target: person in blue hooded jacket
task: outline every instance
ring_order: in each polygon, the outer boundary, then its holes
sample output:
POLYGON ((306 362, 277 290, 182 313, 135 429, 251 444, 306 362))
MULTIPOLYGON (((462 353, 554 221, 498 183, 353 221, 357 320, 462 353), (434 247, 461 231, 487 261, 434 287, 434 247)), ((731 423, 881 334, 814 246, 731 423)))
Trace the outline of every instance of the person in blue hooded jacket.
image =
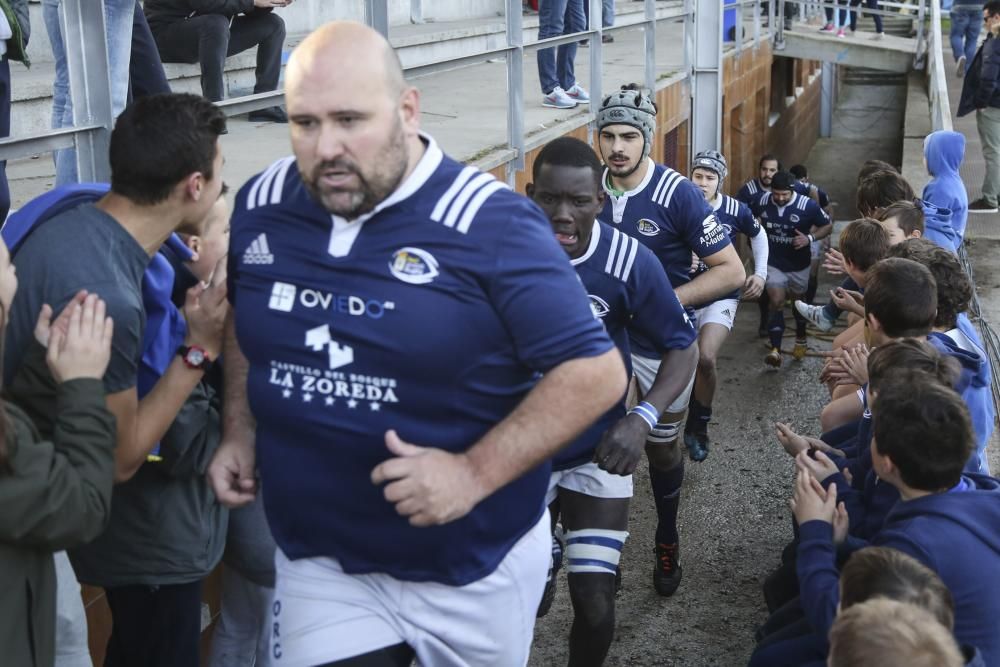
MULTIPOLYGON (((1000 480, 981 474, 963 474, 963 468, 973 450, 974 433, 966 405, 954 391, 922 373, 882 386, 873 414, 872 464, 880 479, 894 486, 902 496, 871 543, 904 551, 937 573, 952 593, 955 604, 955 637, 961 644, 979 647, 986 665, 1000 664, 1000 578, 992 576, 1000 567, 1000 480)), ((822 490, 803 464, 792 503, 800 528, 798 567, 803 607, 810 624, 820 634, 831 626, 839 600, 834 545, 845 537, 848 528, 844 513, 837 509, 837 492, 822 490)))
POLYGON ((934 276, 937 289, 937 309, 933 329, 927 337, 928 342, 944 354, 953 358, 961 364, 961 374, 955 387, 969 408, 976 439, 976 449, 967 464, 966 471, 971 472, 989 473, 985 450, 993 431, 996 416, 993 402, 991 369, 988 358, 971 323, 965 314, 973 294, 973 287, 957 258, 953 253, 924 239, 911 239, 890 248, 889 255, 915 261, 927 267, 934 276))
POLYGON ((938 207, 951 210, 951 224, 961 243, 966 227, 969 202, 965 186, 960 176, 959 171, 965 155, 965 138, 962 133, 951 131, 936 131, 926 136, 924 143, 924 157, 925 165, 932 178, 924 188, 921 196, 924 201, 938 207))

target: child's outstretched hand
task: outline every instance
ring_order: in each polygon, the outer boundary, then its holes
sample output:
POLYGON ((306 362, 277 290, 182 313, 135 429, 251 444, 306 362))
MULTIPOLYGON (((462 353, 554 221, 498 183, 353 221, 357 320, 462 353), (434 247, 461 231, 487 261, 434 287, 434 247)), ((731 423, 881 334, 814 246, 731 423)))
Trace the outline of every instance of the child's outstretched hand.
POLYGON ((55 379, 60 382, 83 378, 101 379, 108 367, 113 331, 113 323, 111 318, 106 316, 106 304, 94 294, 89 294, 81 305, 75 301, 66 307, 71 309, 67 326, 65 331, 60 327, 52 327, 49 335, 47 357, 47 363, 55 379))

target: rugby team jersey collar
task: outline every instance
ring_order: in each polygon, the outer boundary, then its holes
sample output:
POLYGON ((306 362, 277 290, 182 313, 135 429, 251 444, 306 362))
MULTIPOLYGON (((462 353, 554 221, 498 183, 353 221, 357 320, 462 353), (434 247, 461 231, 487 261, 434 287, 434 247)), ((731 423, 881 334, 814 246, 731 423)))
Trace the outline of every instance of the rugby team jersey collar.
POLYGON ((717 193, 716 197, 709 203, 713 211, 719 211, 724 201, 722 193, 717 193))
POLYGON ((596 219, 593 224, 591 239, 587 250, 583 255, 578 258, 569 260, 573 266, 577 266, 587 261, 595 252, 599 243, 601 231, 601 226, 596 219))
POLYGON ((613 220, 616 224, 620 224, 623 218, 625 209, 629 198, 641 192, 648 186, 652 179, 656 168, 656 164, 648 155, 645 159, 647 166, 646 172, 642 180, 634 189, 623 192, 620 196, 616 196, 610 189, 607 184, 609 175, 609 171, 606 167, 602 183, 606 192, 611 197, 613 220))
POLYGON ((440 165, 443 159, 443 152, 430 135, 421 132, 419 136, 426 145, 424 153, 411 173, 397 188, 371 211, 351 221, 339 216, 331 215, 333 225, 327 252, 334 257, 343 257, 348 254, 361 229, 367 221, 383 210, 410 197, 420 189, 430 178, 440 165))

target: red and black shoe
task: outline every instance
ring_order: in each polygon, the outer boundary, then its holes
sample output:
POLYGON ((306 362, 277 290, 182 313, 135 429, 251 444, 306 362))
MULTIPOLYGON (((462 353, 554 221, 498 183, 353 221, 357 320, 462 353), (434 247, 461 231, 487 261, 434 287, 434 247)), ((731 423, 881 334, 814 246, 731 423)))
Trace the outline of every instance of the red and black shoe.
POLYGON ((656 560, 653 575, 653 585, 658 594, 668 597, 674 594, 680 584, 682 573, 679 561, 679 543, 672 544, 657 544, 655 548, 656 560))

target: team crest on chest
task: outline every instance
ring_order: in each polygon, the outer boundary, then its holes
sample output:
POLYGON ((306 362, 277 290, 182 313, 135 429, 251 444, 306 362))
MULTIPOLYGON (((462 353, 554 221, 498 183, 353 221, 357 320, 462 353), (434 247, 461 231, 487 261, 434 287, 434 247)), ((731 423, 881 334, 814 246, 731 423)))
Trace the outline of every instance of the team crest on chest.
POLYGON ((439 274, 438 262, 430 253, 419 248, 403 247, 394 252, 389 263, 390 272, 398 279, 409 284, 420 285, 431 283, 439 274))
POLYGON ((656 223, 651 220, 643 218, 637 222, 637 231, 641 234, 648 236, 654 236, 660 233, 661 229, 656 223))
POLYGON ((800 221, 800 217, 796 214, 792 214, 791 216, 790 214, 790 221, 793 223, 797 223, 800 221))
POLYGON ((599 297, 592 294, 588 294, 592 313, 596 319, 601 320, 610 312, 610 308, 606 301, 599 297))

